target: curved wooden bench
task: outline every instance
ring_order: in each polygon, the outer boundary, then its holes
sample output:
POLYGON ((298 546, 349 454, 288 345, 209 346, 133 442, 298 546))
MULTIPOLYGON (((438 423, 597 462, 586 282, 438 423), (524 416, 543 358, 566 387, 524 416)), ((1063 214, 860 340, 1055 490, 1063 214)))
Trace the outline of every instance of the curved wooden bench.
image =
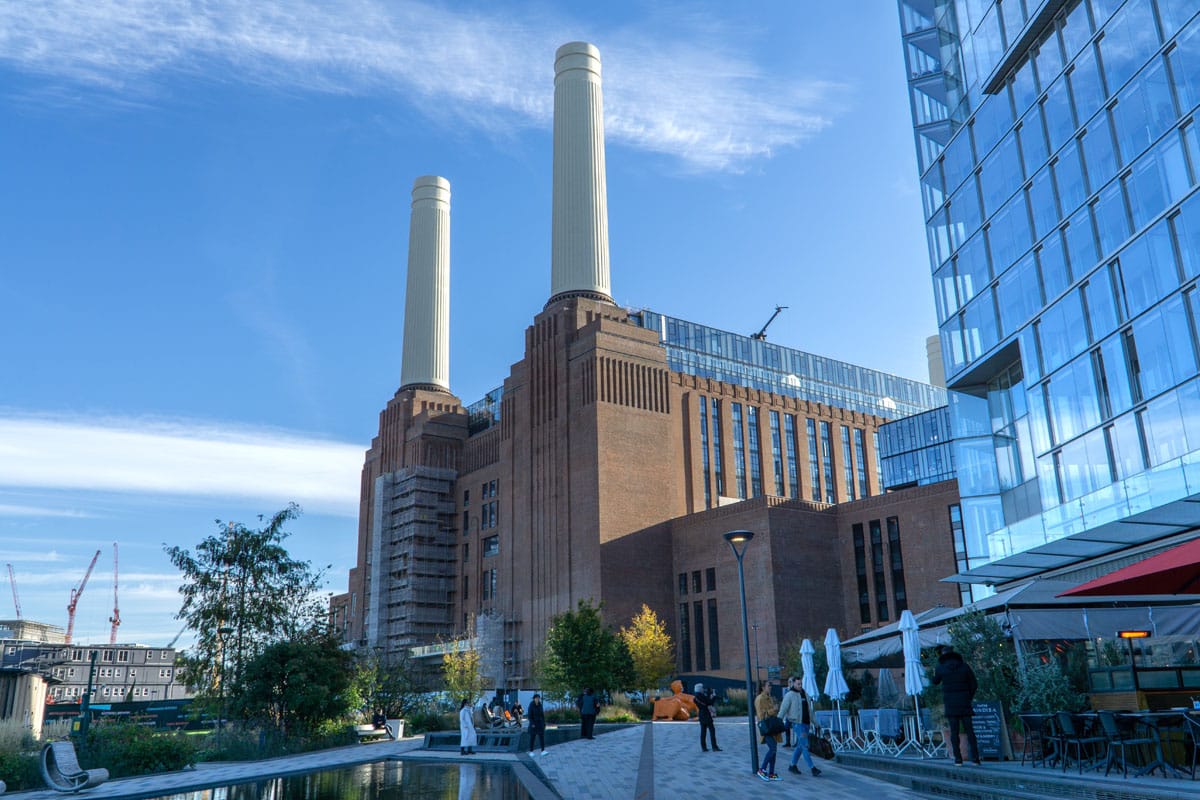
POLYGON ((80 768, 73 743, 67 741, 49 742, 43 747, 40 760, 41 773, 47 785, 57 791, 72 793, 97 786, 108 780, 109 774, 105 768, 86 770, 80 768))

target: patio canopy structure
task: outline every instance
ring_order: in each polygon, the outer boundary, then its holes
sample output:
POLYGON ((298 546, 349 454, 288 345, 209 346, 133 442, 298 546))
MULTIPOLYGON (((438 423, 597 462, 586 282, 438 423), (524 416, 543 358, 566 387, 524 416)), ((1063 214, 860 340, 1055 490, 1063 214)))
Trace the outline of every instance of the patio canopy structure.
POLYGON ((1060 596, 1070 597, 1128 595, 1180 595, 1200 593, 1200 537, 1063 592, 1060 596))
MULTIPOLYGON (((1200 595, 1150 595, 1063 596, 1076 586, 1073 581, 1032 580, 961 608, 936 608, 913 614, 919 627, 918 636, 922 648, 950 642, 947 627, 957 618, 970 610, 996 616, 1004 627, 1011 632, 1019 649, 1021 641, 1057 639, 1075 640, 1114 636, 1118 630, 1148 630, 1155 636, 1194 634, 1200 627, 1200 595)), ((847 664, 859 667, 903 666, 902 639, 898 622, 847 640, 842 646, 847 664)))

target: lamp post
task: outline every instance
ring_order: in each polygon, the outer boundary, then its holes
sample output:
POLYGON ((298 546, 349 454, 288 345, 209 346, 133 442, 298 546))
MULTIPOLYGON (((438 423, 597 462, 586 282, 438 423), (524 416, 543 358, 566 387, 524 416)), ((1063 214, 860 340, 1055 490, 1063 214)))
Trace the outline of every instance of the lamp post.
POLYGON ((753 531, 743 530, 729 531, 723 535, 733 551, 737 560, 740 592, 746 681, 747 713, 751 760, 751 770, 754 774, 758 769, 758 754, 755 719, 753 703, 754 695, 750 670, 749 632, 743 562, 743 557, 748 544, 754 536, 753 531))
POLYGON ((756 622, 751 625, 754 636, 754 678, 756 683, 761 681, 761 666, 759 654, 758 637, 757 632, 760 625, 756 622))
POLYGON ((220 637, 221 649, 220 671, 218 676, 219 684, 219 712, 216 735, 218 750, 221 743, 221 733, 226 712, 225 697, 225 674, 226 654, 225 641, 226 637, 233 633, 234 629, 230 627, 219 627, 217 632, 220 637))

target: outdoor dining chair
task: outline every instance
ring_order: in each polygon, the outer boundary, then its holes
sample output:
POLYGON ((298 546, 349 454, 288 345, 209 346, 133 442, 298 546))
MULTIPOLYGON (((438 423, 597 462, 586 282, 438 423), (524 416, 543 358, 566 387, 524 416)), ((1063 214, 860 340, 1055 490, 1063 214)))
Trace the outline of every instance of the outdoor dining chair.
POLYGON ((1024 742, 1021 755, 1022 767, 1028 757, 1031 766, 1035 767, 1040 763, 1045 763, 1052 749, 1051 742, 1053 735, 1050 723, 1050 715, 1038 713, 1021 713, 1017 715, 1021 722, 1024 730, 1024 742))
POLYGON ((1153 745, 1155 740, 1146 736, 1138 737, 1120 726, 1114 712, 1106 710, 1102 710, 1097 713, 1102 732, 1107 741, 1107 754, 1104 774, 1108 775, 1115 761, 1119 757, 1124 777, 1128 777, 1128 763, 1126 755, 1126 747, 1153 745))
POLYGON ((1197 763, 1200 758, 1200 720, 1198 720, 1190 714, 1185 713, 1183 717, 1185 728, 1192 750, 1192 755, 1190 767, 1190 778, 1195 781, 1197 763))
POLYGON ((1107 739, 1103 736, 1099 736, 1086 732, 1074 715, 1066 711, 1058 711, 1055 715, 1058 732, 1057 738, 1060 745, 1059 751, 1062 762, 1062 772, 1066 771, 1071 752, 1074 748, 1079 775, 1082 774, 1084 763, 1084 752, 1088 753, 1088 761, 1094 763, 1097 759, 1096 749, 1100 746, 1107 744, 1107 739))

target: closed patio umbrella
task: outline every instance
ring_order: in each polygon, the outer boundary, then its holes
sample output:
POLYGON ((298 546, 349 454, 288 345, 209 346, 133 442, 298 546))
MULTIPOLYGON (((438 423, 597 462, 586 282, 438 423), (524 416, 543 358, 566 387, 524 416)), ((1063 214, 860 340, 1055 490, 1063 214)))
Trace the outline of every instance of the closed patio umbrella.
POLYGON ((902 646, 904 661, 904 671, 905 693, 913 697, 916 716, 917 740, 916 747, 924 752, 921 744, 924 740, 921 725, 919 698, 924 688, 924 669, 921 663, 919 635, 919 627, 911 611, 903 610, 899 625, 902 637, 902 646))
POLYGON ((883 668, 879 670, 877 691, 879 704, 880 708, 893 707, 899 695, 899 690, 890 668, 883 668))
POLYGON ((840 642, 836 629, 828 628, 824 641, 828 665, 828 672, 824 687, 824 694, 834 700, 840 735, 844 734, 840 712, 840 700, 844 698, 849 690, 842 671, 840 642))
POLYGON ((820 694, 817 685, 815 675, 814 656, 815 650, 810 639, 805 638, 802 642, 800 649, 802 672, 802 687, 810 699, 815 700, 820 694))

